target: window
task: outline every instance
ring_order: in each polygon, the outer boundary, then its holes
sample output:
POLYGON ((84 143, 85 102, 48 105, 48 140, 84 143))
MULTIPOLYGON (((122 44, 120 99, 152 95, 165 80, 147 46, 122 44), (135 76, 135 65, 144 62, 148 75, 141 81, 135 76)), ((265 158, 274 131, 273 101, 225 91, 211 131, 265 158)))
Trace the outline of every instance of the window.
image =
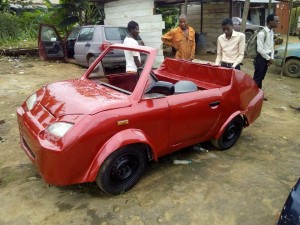
POLYGON ((77 41, 88 41, 92 40, 93 36, 94 28, 88 27, 84 28, 83 28, 80 33, 77 41))
POLYGON ((125 28, 119 27, 106 27, 105 30, 105 35, 107 40, 121 40, 123 41, 127 35, 128 34, 127 29, 127 28, 123 27, 125 28))

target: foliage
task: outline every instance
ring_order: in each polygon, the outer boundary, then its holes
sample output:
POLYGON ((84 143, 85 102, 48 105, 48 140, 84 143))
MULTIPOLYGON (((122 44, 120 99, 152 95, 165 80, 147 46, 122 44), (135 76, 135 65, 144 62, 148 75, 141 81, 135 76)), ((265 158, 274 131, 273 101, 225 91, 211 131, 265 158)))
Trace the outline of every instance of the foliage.
POLYGON ((169 30, 178 26, 179 25, 178 20, 179 15, 180 11, 178 7, 159 7, 161 8, 156 8, 156 14, 162 14, 163 21, 165 21, 165 28, 163 31, 163 33, 165 33, 169 31, 169 30))
POLYGON ((88 2, 85 0, 61 0, 59 5, 52 5, 49 0, 45 0, 46 4, 50 7, 51 11, 56 19, 55 23, 51 23, 62 29, 67 29, 77 24, 81 25, 94 24, 103 24, 104 14, 104 9, 95 4, 88 2))
POLYGON ((6 12, 8 9, 9 5, 8 0, 0 0, 0 11, 2 12, 6 12))
POLYGON ((36 47, 39 25, 40 23, 44 23, 50 20, 49 14, 43 12, 38 10, 32 12, 25 12, 20 15, 18 15, 7 13, 0 13, 0 47, 10 47, 14 48, 21 47, 27 47, 33 45, 36 47))
POLYGON ((49 0, 45 0, 45 3, 48 8, 47 10, 41 10, 35 9, 29 10, 24 6, 30 6, 30 1, 20 0, 14 0, 9 2, 16 3, 23 6, 19 11, 12 11, 9 7, 8 0, 0 0, 0 48, 10 47, 14 48, 21 47, 36 47, 37 43, 39 26, 42 23, 52 24, 57 27, 59 32, 64 36, 76 25, 95 24, 99 24, 103 23, 104 15, 104 9, 84 0, 61 0, 61 4, 57 5, 53 5, 49 0))

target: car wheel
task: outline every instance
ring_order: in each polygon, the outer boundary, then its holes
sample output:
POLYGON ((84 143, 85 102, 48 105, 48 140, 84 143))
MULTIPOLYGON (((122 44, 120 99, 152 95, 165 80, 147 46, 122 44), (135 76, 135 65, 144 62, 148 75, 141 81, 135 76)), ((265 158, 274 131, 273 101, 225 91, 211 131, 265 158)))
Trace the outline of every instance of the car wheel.
POLYGON ((100 168, 96 180, 97 185, 105 192, 113 195, 120 194, 127 191, 133 187, 137 182, 140 178, 144 171, 145 166, 146 162, 146 157, 144 149, 135 145, 130 145, 121 148, 109 155, 100 168))
POLYGON ((219 139, 215 140, 217 139, 212 140, 212 144, 218 149, 221 150, 225 150, 230 148, 236 143, 242 132, 243 127, 244 123, 243 118, 240 116, 238 116, 234 118, 233 119, 226 127, 219 139))
POLYGON ((247 30, 245 33, 245 37, 247 42, 253 34, 254 34, 254 32, 250 30, 247 30))
POLYGON ((88 68, 96 59, 96 57, 92 56, 90 58, 89 56, 88 63, 88 68))
POLYGON ((296 78, 300 77, 300 60, 298 59, 290 59, 286 61, 284 68, 284 74, 290 77, 296 78))

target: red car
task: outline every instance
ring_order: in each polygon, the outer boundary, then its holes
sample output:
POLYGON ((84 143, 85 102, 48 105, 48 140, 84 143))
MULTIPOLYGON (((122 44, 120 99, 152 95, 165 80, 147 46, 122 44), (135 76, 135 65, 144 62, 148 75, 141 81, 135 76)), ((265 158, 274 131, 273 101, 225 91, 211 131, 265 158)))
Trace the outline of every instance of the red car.
POLYGON ((110 194, 119 194, 132 188, 142 175, 147 161, 156 160, 160 157, 191 145, 210 140, 218 149, 223 150, 230 148, 235 144, 241 134, 243 128, 248 126, 260 116, 263 100, 263 92, 257 87, 252 78, 241 71, 216 66, 166 58, 159 68, 153 69, 157 50, 153 48, 144 46, 131 47, 120 44, 115 44, 107 48, 94 62, 80 79, 70 80, 53 83, 41 88, 27 99, 17 110, 21 146, 46 182, 55 185, 67 185, 86 182, 96 182, 103 191, 110 194), (123 50, 136 51, 147 56, 144 66, 138 69, 137 73, 126 73, 124 67, 105 67, 102 63, 107 55, 123 50))

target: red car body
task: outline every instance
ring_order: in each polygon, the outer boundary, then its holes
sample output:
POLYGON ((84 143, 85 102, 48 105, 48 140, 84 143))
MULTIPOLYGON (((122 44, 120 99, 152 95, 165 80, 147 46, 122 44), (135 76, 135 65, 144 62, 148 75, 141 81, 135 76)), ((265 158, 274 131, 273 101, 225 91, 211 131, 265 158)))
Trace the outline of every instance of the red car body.
POLYGON ((103 177, 106 173, 106 167, 111 165, 118 173, 122 167, 123 174, 122 179, 130 175, 130 171, 143 169, 138 162, 131 163, 132 158, 155 160, 162 156, 198 143, 210 140, 220 149, 230 148, 235 143, 243 128, 251 124, 260 115, 263 99, 263 93, 256 85, 251 77, 237 70, 167 58, 158 69, 152 69, 157 49, 143 46, 132 47, 116 44, 108 48, 95 61, 80 79, 57 82, 46 86, 37 91, 32 105, 26 101, 17 110, 21 144, 24 151, 47 183, 55 185, 68 185, 78 183, 97 181, 98 185, 106 192, 112 194, 118 194, 131 188, 137 181, 140 175, 133 175, 138 178, 130 178, 129 185, 122 183, 117 190, 105 185, 107 181, 103 177), (111 48, 139 51, 148 55, 143 71, 138 75, 121 73, 108 75, 109 86, 91 76, 95 68, 105 55, 111 52, 111 48), (193 81, 197 86, 197 91, 175 94, 172 85, 182 80, 193 81), (158 80, 161 85, 169 84, 172 93, 166 94, 157 94, 149 91, 149 83, 154 82, 152 86, 157 84, 157 80, 153 81, 151 76, 158 80), (58 122, 72 126, 61 137, 51 133, 49 126, 58 122), (127 156, 126 152, 133 148, 134 154, 127 156), (114 161, 111 159, 120 153, 124 154, 114 161), (141 158, 135 157, 137 152, 143 152, 141 158), (230 141, 229 145, 223 145, 221 140, 230 141), (233 143, 230 138, 237 133, 233 143), (236 131, 240 124, 240 130, 236 131), (236 123, 231 121, 242 121, 236 123))

